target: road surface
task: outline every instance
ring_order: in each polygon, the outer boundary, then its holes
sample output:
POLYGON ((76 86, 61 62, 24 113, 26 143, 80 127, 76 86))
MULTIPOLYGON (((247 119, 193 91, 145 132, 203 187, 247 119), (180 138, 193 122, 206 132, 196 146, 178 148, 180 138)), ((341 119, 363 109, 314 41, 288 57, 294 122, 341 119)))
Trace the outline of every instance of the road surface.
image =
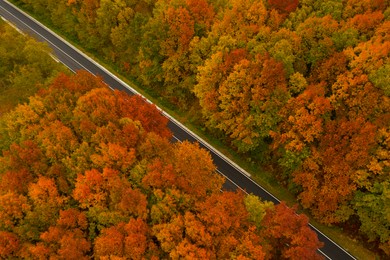
MULTIPOLYGON (((60 37, 41 24, 37 21, 15 7, 5 0, 0 0, 0 15, 4 20, 8 21, 21 31, 32 35, 39 40, 47 42, 53 50, 56 57, 70 69, 75 72, 80 69, 84 69, 95 75, 100 75, 111 88, 121 90, 131 94, 140 94, 114 75, 90 58, 83 54, 60 37)), ((271 201, 279 204, 279 200, 252 180, 246 172, 200 138, 186 128, 168 114, 164 112, 163 113, 169 120, 168 126, 174 134, 173 141, 181 141, 188 140, 192 142, 196 141, 200 143, 200 146, 206 149, 210 152, 219 173, 226 177, 227 180, 223 189, 230 190, 240 189, 247 193, 255 194, 265 200, 271 201)), ((320 241, 324 242, 324 247, 318 251, 328 259, 356 259, 334 242, 327 237, 314 227, 310 225, 317 234, 320 241)))

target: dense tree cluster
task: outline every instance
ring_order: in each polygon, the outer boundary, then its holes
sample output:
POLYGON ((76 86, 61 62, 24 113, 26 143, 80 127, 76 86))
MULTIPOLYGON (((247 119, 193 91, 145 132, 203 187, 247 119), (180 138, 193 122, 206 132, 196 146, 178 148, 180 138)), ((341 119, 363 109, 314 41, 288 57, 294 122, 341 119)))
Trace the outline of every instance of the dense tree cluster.
POLYGON ((43 89, 26 104, 20 105, 0 119, 0 227, 0 258, 47 259, 172 259, 321 259, 316 250, 321 246, 316 235, 308 226, 308 218, 283 204, 275 205, 261 201, 255 196, 232 192, 221 192, 223 178, 217 174, 210 155, 196 144, 188 142, 170 144, 171 135, 166 125, 168 120, 155 107, 138 96, 129 96, 122 92, 112 91, 102 83, 101 79, 82 71, 71 77, 63 74, 56 78, 48 89, 43 89))
POLYGON ((21 34, 0 19, 0 108, 0 115, 17 105, 18 103, 27 101, 29 96, 33 94, 41 87, 48 84, 51 79, 60 72, 65 72, 64 67, 60 65, 49 56, 50 50, 45 44, 40 43, 29 37, 21 34))
POLYGON ((142 85, 154 91, 184 110, 213 133, 247 156, 262 159, 265 163, 277 165, 276 177, 286 184, 297 196, 304 207, 309 209, 317 219, 326 224, 355 223, 369 241, 376 241, 385 254, 390 255, 390 214, 389 210, 390 168, 390 99, 389 63, 390 41, 390 6, 387 0, 194 0, 70 0, 61 2, 50 0, 17 0, 38 14, 49 16, 53 24, 77 39, 88 48, 98 52, 107 59, 117 64, 127 74, 137 78, 142 85))

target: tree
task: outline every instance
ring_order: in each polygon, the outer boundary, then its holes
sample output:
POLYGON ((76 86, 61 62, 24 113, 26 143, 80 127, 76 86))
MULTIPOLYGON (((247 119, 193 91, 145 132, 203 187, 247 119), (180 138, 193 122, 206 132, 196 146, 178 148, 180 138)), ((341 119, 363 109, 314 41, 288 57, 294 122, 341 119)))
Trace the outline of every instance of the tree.
POLYGON ((276 32, 272 33, 269 37, 267 45, 267 49, 272 57, 276 60, 282 62, 283 64, 286 77, 290 77, 296 70, 302 74, 306 72, 298 66, 298 61, 303 59, 302 46, 302 39, 298 36, 296 32, 283 28, 282 28, 276 32))
POLYGON ((304 58, 306 63, 310 68, 319 61, 329 57, 335 50, 333 41, 331 37, 333 33, 339 29, 339 24, 332 17, 328 15, 320 18, 316 17, 309 18, 299 25, 296 30, 297 34, 302 38, 302 46, 304 54, 304 58))
POLYGON ((257 196, 251 194, 246 196, 244 200, 245 206, 249 214, 249 219, 255 224, 258 229, 261 229, 261 222, 266 214, 266 210, 274 205, 270 202, 264 201, 264 202, 260 200, 257 196))
POLYGON ((268 0, 268 4, 269 4, 271 8, 273 8, 286 15, 287 15, 292 12, 298 7, 299 1, 297 0, 279 1, 281 0, 268 0))
POLYGON ((365 0, 367 1, 348 0, 345 5, 343 14, 343 18, 350 18, 355 16, 358 14, 362 14, 366 12, 371 12, 379 10, 383 10, 386 8, 386 4, 384 0, 372 1, 365 0))
POLYGON ((336 53, 324 61, 319 63, 317 68, 312 71, 312 76, 310 77, 310 81, 318 83, 325 82, 326 84, 326 94, 329 95, 332 91, 328 88, 331 86, 337 81, 339 75, 340 75, 347 71, 347 56, 343 53, 336 53))
POLYGON ((314 3, 314 7, 316 11, 317 16, 324 17, 322 16, 331 15, 335 20, 340 21, 342 18, 343 10, 344 6, 343 5, 343 1, 339 0, 328 0, 324 1, 318 2, 316 0, 314 3))
POLYGON ((356 118, 361 117, 369 119, 373 121, 378 118, 384 115, 389 106, 387 101, 388 97, 384 96, 380 89, 374 87, 372 83, 369 80, 367 75, 363 74, 354 74, 359 72, 359 70, 355 70, 344 74, 338 77, 336 82, 332 86, 332 95, 330 98, 334 107, 337 108, 337 113, 339 117, 346 116, 349 118, 356 118))
POLYGON ((384 91, 382 92, 388 97, 390 97, 390 90, 389 86, 390 86, 389 76, 388 76, 390 72, 390 63, 386 63, 385 65, 369 75, 369 79, 374 85, 376 87, 384 91))
POLYGON ((137 71, 137 60, 130 57, 137 57, 140 48, 141 42, 143 35, 143 27, 146 23, 148 19, 148 15, 140 12, 135 11, 133 7, 127 6, 125 8, 121 9, 118 14, 116 24, 111 30, 110 36, 110 40, 112 44, 115 49, 115 53, 110 55, 115 56, 115 61, 120 64, 123 69, 126 73, 131 73, 131 75, 135 75, 137 71))
POLYGON ((324 118, 331 111, 332 107, 329 100, 325 96, 325 91, 322 85, 317 85, 315 86, 311 85, 301 94, 295 98, 290 99, 286 106, 282 109, 281 114, 285 120, 281 122, 280 127, 285 129, 280 137, 280 142, 287 142, 286 149, 294 151, 302 151, 306 143, 315 142, 322 134, 323 130, 324 118))
POLYGON ((49 13, 51 14, 50 18, 54 25, 58 27, 62 27, 65 31, 67 33, 75 37, 76 37, 77 33, 76 28, 77 24, 77 20, 74 14, 74 4, 76 4, 76 0, 65 0, 60 4, 59 5, 58 1, 48 0, 47 8, 49 9, 49 13))
POLYGON ((32 200, 34 204, 38 205, 42 205, 46 204, 57 207, 60 207, 63 202, 64 202, 64 198, 61 198, 59 193, 58 192, 55 182, 51 179, 46 177, 39 177, 36 183, 31 183, 29 186, 29 190, 28 194, 30 199, 32 200))
POLYGON ((127 94, 120 92, 116 92, 119 113, 121 113, 126 117, 130 118, 136 121, 140 121, 142 128, 146 130, 146 132, 153 132, 159 135, 164 138, 171 137, 172 134, 166 126, 168 122, 168 118, 164 116, 160 110, 155 107, 157 106, 147 103, 145 99, 137 95, 133 96, 129 99, 127 94))
POLYGON ((151 240, 150 233, 150 229, 147 224, 143 220, 139 219, 131 219, 124 227, 126 234, 124 245, 124 249, 126 256, 130 257, 134 259, 140 259, 147 251, 151 255, 156 254, 155 244, 151 240))
POLYGON ((24 241, 37 241, 39 238, 41 233, 47 230, 50 226, 55 224, 57 218, 61 208, 65 206, 68 198, 64 197, 59 194, 56 184, 53 179, 42 176, 41 175, 36 182, 30 182, 28 186, 28 197, 32 203, 31 204, 31 210, 28 211, 16 229, 18 233, 24 241))
POLYGON ((197 198, 203 198, 210 194, 218 191, 222 186, 222 180, 215 172, 215 167, 212 162, 211 157, 207 154, 205 150, 199 149, 198 144, 192 144, 188 142, 184 142, 176 144, 170 156, 165 163, 160 159, 154 160, 149 166, 148 172, 142 181, 145 186, 161 189, 174 188, 174 187, 191 196, 197 198), (192 162, 190 168, 188 164, 189 160, 192 162))
POLYGON ((271 135, 274 139, 273 147, 280 151, 279 163, 283 168, 284 171, 281 177, 288 182, 289 188, 295 191, 295 183, 292 179, 291 173, 300 168, 304 160, 311 156, 311 146, 316 144, 321 137, 324 130, 325 119, 329 117, 332 107, 329 100, 325 96, 325 91, 322 84, 309 86, 299 95, 295 98, 291 98, 287 103, 280 111, 280 115, 282 119, 278 127, 278 131, 272 132, 271 135))
POLYGON ((20 244, 18 237, 14 234, 10 232, 2 231, 0 231, 0 256, 3 258, 12 258, 17 256, 17 253, 20 248, 20 244))
POLYGON ((96 240, 94 249, 96 257, 122 257, 128 259, 141 259, 144 257, 151 256, 157 253, 153 249, 155 246, 150 237, 151 236, 149 227, 142 219, 132 219, 127 223, 119 223, 118 225, 103 229, 101 235, 96 240))
POLYGON ((364 168, 368 163, 370 156, 370 151, 375 143, 375 137, 376 127, 372 124, 360 118, 354 121, 349 121, 331 122, 326 125, 325 132, 320 141, 318 149, 312 149, 314 155, 305 160, 301 169, 294 174, 294 181, 303 187, 303 190, 298 197, 300 198, 304 206, 312 208, 313 213, 319 217, 326 223, 335 223, 347 220, 352 213, 349 207, 346 206, 356 189, 356 180, 360 169, 364 168))
MULTIPOLYGON (((111 257, 115 256, 120 257, 124 255, 124 235, 119 231, 117 227, 113 226, 102 230, 101 235, 96 240, 94 250, 95 248, 95 253, 97 257, 111 257)), ((122 228, 123 230, 123 226, 122 224, 122 228)))
POLYGON ((187 211, 184 215, 179 214, 175 215, 166 223, 157 224, 153 226, 152 231, 161 245, 161 249, 170 257, 176 259, 189 256, 195 258, 221 258, 264 259, 264 253, 260 244, 260 240, 256 233, 256 228, 250 225, 243 201, 243 194, 227 192, 213 194, 204 201, 199 202, 196 207, 196 212, 187 211))
POLYGON ((48 168, 46 158, 39 147, 33 142, 28 140, 23 142, 19 145, 14 143, 10 146, 8 151, 5 150, 1 159, 3 166, 0 172, 1 182, 1 190, 4 192, 10 191, 21 194, 27 194, 29 182, 34 181, 41 172, 45 172, 48 168))
POLYGON ((101 41, 100 46, 104 49, 100 50, 108 56, 111 48, 112 49, 110 38, 111 32, 113 28, 117 25, 118 21, 118 16, 121 10, 127 7, 125 1, 99 0, 99 6, 96 10, 96 25, 101 41))
POLYGON ((106 202, 107 204, 107 191, 104 186, 104 179, 102 175, 99 171, 95 170, 85 171, 85 174, 79 174, 76 181, 74 190, 73 195, 74 198, 79 201, 81 208, 86 208, 90 207, 95 206, 107 207, 106 202))
POLYGON ((0 229, 5 230, 11 230, 20 224, 20 222, 24 217, 27 212, 31 209, 31 207, 27 200, 25 196, 9 192, 1 196, 0 197, 0 229))
POLYGON ((194 25, 195 35, 199 37, 206 36, 212 25, 214 21, 215 12, 213 4, 209 3, 209 1, 203 0, 198 1, 192 0, 187 0, 186 3, 188 7, 189 12, 193 18, 195 23, 194 25))
POLYGON ((277 113, 281 106, 287 98, 286 83, 282 64, 269 57, 267 54, 263 55, 258 54, 253 57, 249 57, 246 50, 239 49, 224 55, 220 52, 213 56, 200 71, 198 84, 195 88, 195 93, 200 100, 204 115, 208 120, 208 125, 214 128, 221 130, 229 136, 233 143, 240 151, 244 152, 253 150, 262 144, 263 139, 269 136, 269 132, 275 127, 279 119, 277 113))
POLYGON ((77 11, 74 12, 78 23, 76 27, 77 28, 76 32, 79 39, 86 44, 87 47, 93 49, 98 49, 102 47, 99 32, 96 26, 97 15, 97 11, 100 5, 100 0, 87 0, 85 1, 81 1, 77 6, 77 11))
POLYGON ((358 30, 359 31, 361 35, 365 35, 370 36, 374 34, 375 28, 381 24, 384 18, 383 14, 380 10, 376 12, 372 12, 374 13, 369 12, 362 14, 355 15, 354 17, 348 20, 348 24, 346 26, 350 28, 354 28, 358 30))
POLYGON ((386 254, 390 254, 390 242, 389 221, 390 213, 388 209, 390 201, 389 192, 389 181, 383 181, 382 183, 376 182, 370 187, 369 192, 358 191, 355 196, 353 202, 361 223, 360 230, 367 235, 370 241, 373 241, 379 238, 380 243, 380 247, 386 254))
POLYGON ((45 126, 42 130, 37 137, 37 140, 44 152, 46 157, 52 159, 50 160, 55 160, 59 161, 64 158, 70 155, 70 153, 77 149, 78 143, 77 137, 73 133, 71 129, 59 121, 55 121, 50 124, 45 126))
POLYGON ((88 259, 87 254, 91 246, 90 242, 86 238, 86 233, 85 231, 88 225, 86 217, 84 213, 80 212, 76 209, 71 209, 60 211, 59 217, 55 226, 51 226, 46 232, 42 233, 40 237, 44 243, 39 243, 29 249, 31 253, 31 257, 37 257, 42 256, 42 252, 47 257, 56 257, 64 259, 88 259))
POLYGON ((207 231, 212 237, 212 244, 214 248, 214 253, 217 258, 224 258, 228 257, 230 251, 234 250, 240 243, 241 236, 240 235, 242 231, 247 229, 249 224, 247 221, 248 215, 243 202, 243 194, 224 192, 225 193, 212 195, 205 201, 198 204, 199 215, 199 219, 207 231))
POLYGON ((285 203, 277 204, 274 208, 269 208, 262 222, 263 227, 261 230, 261 236, 268 244, 271 248, 265 247, 267 253, 269 253, 272 257, 282 259, 323 259, 317 252, 317 249, 321 244, 313 231, 307 226, 308 222, 308 218, 304 215, 299 215, 295 213, 295 209, 287 207, 285 203))
POLYGON ((183 109, 188 109, 193 102, 195 96, 191 93, 194 83, 194 79, 193 75, 196 68, 191 57, 191 50, 199 38, 205 36, 210 29, 214 17, 214 13, 211 5, 204 0, 200 1, 185 0, 173 2, 169 1, 159 1, 154 10, 154 17, 148 21, 145 27, 144 40, 140 46, 140 69, 144 72, 142 78, 147 85, 153 84, 161 94, 162 93, 168 97, 171 101, 183 109))

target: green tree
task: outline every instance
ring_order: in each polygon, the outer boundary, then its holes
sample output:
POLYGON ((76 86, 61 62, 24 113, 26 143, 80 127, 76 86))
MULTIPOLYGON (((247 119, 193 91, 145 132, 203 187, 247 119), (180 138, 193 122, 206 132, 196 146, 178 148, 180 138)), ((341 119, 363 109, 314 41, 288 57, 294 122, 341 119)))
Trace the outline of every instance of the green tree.
POLYGON ((2 40, 0 43, 0 58, 1 62, 0 69, 0 114, 4 113, 19 104, 27 101, 29 96, 37 92, 40 87, 47 86, 49 82, 60 72, 65 72, 64 67, 56 62, 50 57, 52 51, 46 44, 38 42, 27 36, 21 34, 1 20, 0 25, 0 36, 2 40))

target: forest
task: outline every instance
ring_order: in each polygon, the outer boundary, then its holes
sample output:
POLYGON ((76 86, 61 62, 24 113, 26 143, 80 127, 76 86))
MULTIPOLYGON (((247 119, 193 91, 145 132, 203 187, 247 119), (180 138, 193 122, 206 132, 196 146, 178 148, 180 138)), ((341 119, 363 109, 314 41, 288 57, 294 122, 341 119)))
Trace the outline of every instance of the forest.
POLYGON ((322 259, 316 251, 321 245, 315 233, 309 228, 307 216, 297 214, 283 203, 277 205, 261 201, 258 197, 237 192, 220 192, 224 180, 217 172, 208 152, 189 142, 170 143, 171 134, 166 125, 168 121, 155 106, 148 103, 140 96, 128 96, 125 92, 111 91, 99 78, 81 70, 74 76, 61 74, 55 78, 48 88, 43 88, 26 103, 20 105, 0 118, 0 256, 3 259, 184 259, 322 259))
POLYGON ((311 212, 315 219, 327 225, 354 227, 360 238, 373 244, 385 255, 390 256, 390 65, 389 61, 390 41, 390 8, 388 0, 169 0, 13 0, 47 20, 83 46, 121 69, 123 74, 135 79, 140 85, 162 97, 187 115, 188 119, 203 127, 216 138, 220 139, 245 157, 253 158, 259 164, 272 166, 274 176, 295 195, 301 206, 311 212))

